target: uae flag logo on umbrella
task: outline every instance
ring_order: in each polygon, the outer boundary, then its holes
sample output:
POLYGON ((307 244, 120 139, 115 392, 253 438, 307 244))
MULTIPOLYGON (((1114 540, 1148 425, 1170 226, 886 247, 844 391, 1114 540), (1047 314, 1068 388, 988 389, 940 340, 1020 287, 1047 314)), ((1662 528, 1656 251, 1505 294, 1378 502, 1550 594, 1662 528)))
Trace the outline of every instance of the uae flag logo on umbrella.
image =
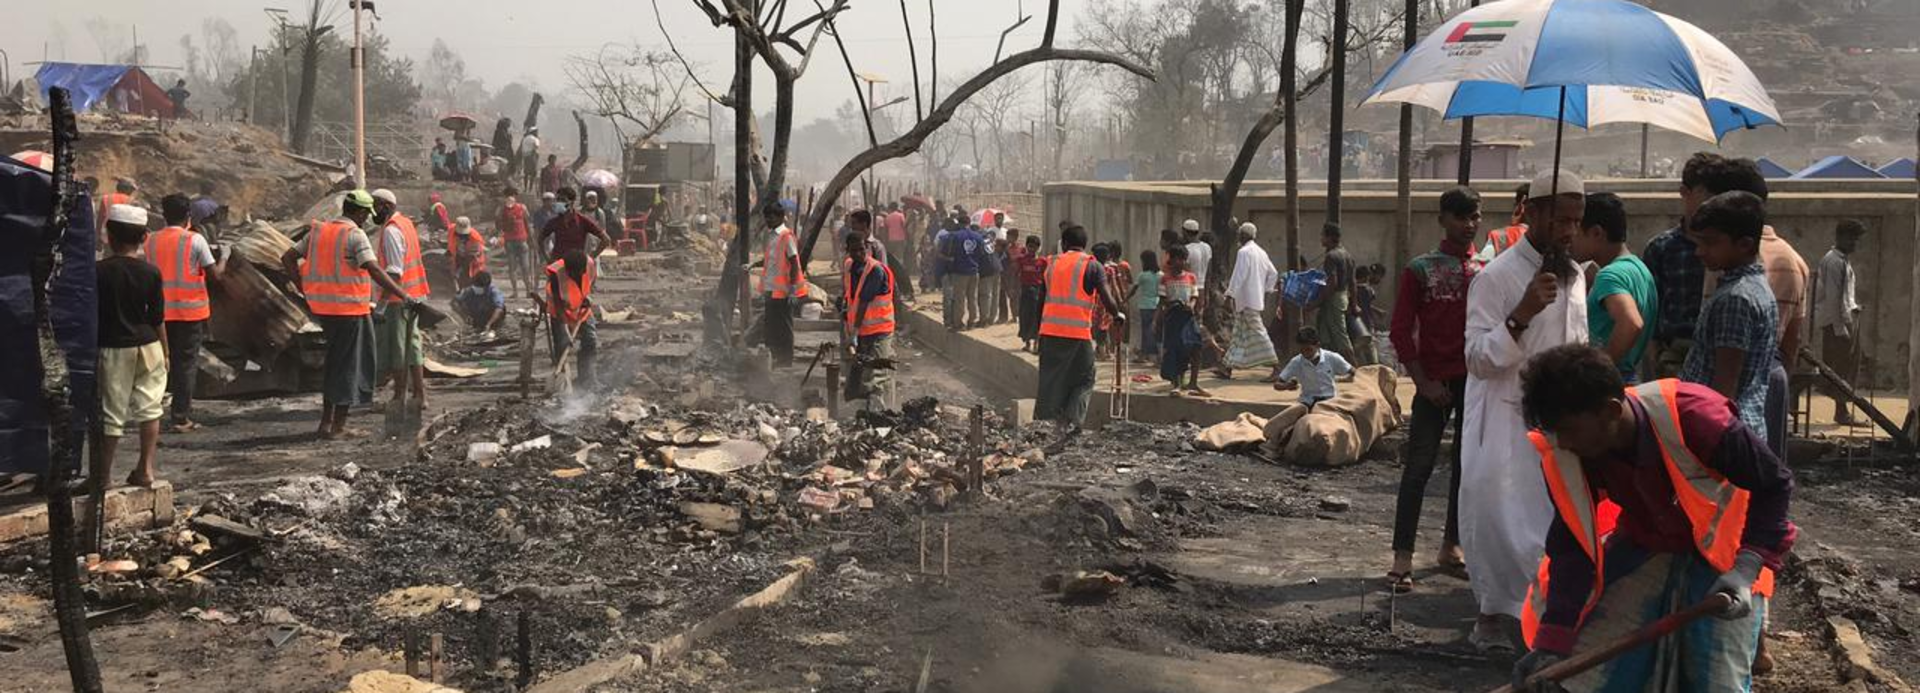
POLYGON ((1496 43, 1505 39, 1509 30, 1518 25, 1517 21, 1508 20, 1504 21, 1461 22, 1446 39, 1447 44, 1472 43, 1496 43))

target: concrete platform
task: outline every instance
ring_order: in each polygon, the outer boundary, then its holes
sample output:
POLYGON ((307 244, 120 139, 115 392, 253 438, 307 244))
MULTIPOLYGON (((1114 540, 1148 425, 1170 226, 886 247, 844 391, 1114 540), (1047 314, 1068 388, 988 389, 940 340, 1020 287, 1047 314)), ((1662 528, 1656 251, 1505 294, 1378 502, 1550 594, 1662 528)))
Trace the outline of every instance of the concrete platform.
MULTIPOLYGON (((1011 322, 955 332, 947 330, 941 322, 942 296, 936 292, 920 294, 913 310, 901 312, 912 339, 1010 392, 1031 396, 1038 379, 1038 355, 1022 351, 1016 323, 1011 322)), ((1258 380, 1267 374, 1262 370, 1241 371, 1234 380, 1223 380, 1203 370, 1198 382, 1212 397, 1174 396, 1170 384, 1159 378, 1157 365, 1129 364, 1128 375, 1149 375, 1152 383, 1131 383, 1130 420, 1151 423, 1192 422, 1203 426, 1233 419, 1243 411, 1267 417, 1298 401, 1298 391, 1278 391, 1258 380)), ((1885 434, 1870 425, 1840 426, 1833 423, 1835 409, 1830 398, 1813 394, 1810 405, 1811 423, 1807 432, 1795 431, 1795 435, 1813 438, 1885 438, 1885 434)), ((1100 360, 1096 388, 1089 405, 1088 424, 1105 423, 1113 390, 1113 361, 1100 360)), ((1874 404, 1895 421, 1904 421, 1909 407, 1903 392, 1872 392, 1874 404)), ((1404 412, 1410 412, 1415 390, 1410 378, 1398 377, 1396 391, 1404 412)))

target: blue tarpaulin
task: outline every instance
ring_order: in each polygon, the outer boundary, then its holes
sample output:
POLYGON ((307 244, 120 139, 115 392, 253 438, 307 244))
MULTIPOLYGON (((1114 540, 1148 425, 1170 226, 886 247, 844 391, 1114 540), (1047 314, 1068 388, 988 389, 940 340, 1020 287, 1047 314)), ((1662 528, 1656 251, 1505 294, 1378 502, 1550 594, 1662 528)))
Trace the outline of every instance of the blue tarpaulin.
POLYGON ((1791 178, 1795 172, 1767 157, 1761 157, 1755 162, 1765 178, 1772 179, 1791 178))
POLYGON ((1886 164, 1878 169, 1879 173, 1889 178, 1910 179, 1915 177, 1916 169, 1916 162, 1909 158, 1900 158, 1886 164))
POLYGON ((163 90, 142 70, 136 66, 48 62, 42 64, 35 75, 43 102, 47 99, 49 89, 56 86, 66 88, 72 95, 74 112, 84 112, 103 102, 108 103, 114 110, 145 115, 172 115, 174 106, 163 90))
MULTIPOLYGON (((41 391, 42 370, 33 307, 31 264, 38 253, 50 208, 52 180, 45 172, 4 157, 0 159, 0 223, 0 363, 8 364, 0 370, 0 473, 45 473, 49 467, 49 423, 41 391)), ((97 312, 94 255, 95 239, 92 201, 84 198, 77 202, 61 247, 61 274, 54 278, 49 304, 57 340, 66 352, 70 379, 70 399, 75 416, 70 423, 76 441, 83 440, 97 404, 97 312)), ((80 451, 77 445, 63 465, 78 468, 80 451)))
POLYGON ((1833 155, 1821 160, 1793 175, 1792 179, 1884 178, 1885 176, 1863 163, 1850 157, 1842 155, 1833 155))

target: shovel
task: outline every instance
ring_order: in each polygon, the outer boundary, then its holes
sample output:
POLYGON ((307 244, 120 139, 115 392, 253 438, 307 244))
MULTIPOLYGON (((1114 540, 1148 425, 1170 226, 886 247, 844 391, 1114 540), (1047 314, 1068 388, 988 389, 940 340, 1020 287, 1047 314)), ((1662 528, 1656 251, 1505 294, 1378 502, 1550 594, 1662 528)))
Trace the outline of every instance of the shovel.
POLYGON ((577 334, 582 323, 568 326, 567 331, 568 340, 567 345, 560 355, 549 378, 548 388, 550 393, 557 395, 567 394, 571 391, 574 378, 573 354, 577 345, 577 334))
MULTIPOLYGON (((1563 681, 1607 662, 1629 651, 1654 642, 1693 622, 1722 612, 1732 604, 1732 598, 1724 593, 1715 593, 1691 607, 1668 615, 1601 648, 1578 654, 1544 668, 1529 677, 1526 682, 1529 688, 1539 683, 1563 681)), ((1494 689, 1493 693, 1515 693, 1510 684, 1494 689)))

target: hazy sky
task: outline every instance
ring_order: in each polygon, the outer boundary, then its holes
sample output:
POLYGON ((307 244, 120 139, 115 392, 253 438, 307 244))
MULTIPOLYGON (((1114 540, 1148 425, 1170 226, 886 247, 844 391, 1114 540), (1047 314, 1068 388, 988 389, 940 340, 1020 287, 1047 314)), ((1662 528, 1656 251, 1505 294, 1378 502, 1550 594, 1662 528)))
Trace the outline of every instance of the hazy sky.
MULTIPOLYGON (((379 26, 401 53, 423 61, 434 39, 440 37, 464 56, 469 74, 483 79, 491 90, 514 80, 533 81, 550 94, 567 88, 561 66, 565 56, 592 52, 606 42, 633 42, 666 47, 648 0, 372 0, 380 15, 379 26)), ((33 69, 21 63, 40 59, 44 48, 54 60, 63 59, 60 46, 44 47, 64 32, 65 61, 94 62, 104 59, 85 23, 102 15, 134 28, 154 64, 177 65, 181 63, 180 35, 197 33, 204 17, 221 16, 238 30, 243 54, 249 45, 269 44, 271 22, 262 7, 282 7, 299 16, 307 0, 9 0, 0 27, 0 50, 6 51, 14 78, 30 75, 33 69)), ((1038 43, 1046 4, 1040 0, 935 0, 940 24, 941 74, 949 78, 968 75, 991 58, 1001 30, 1013 22, 1022 6, 1037 16, 1008 39, 1010 52, 1038 43)), ((856 69, 894 79, 902 87, 911 82, 898 0, 856 0, 840 22, 856 69)), ((689 0, 658 0, 667 29, 688 58, 705 66, 702 75, 715 90, 723 90, 731 69, 731 35, 712 27, 689 0)), ((829 38, 823 37, 819 53, 800 83, 799 119, 824 117, 852 94, 840 56, 829 38)), ((1061 0, 1060 42, 1073 39, 1072 23, 1090 0, 1061 0)), ((926 76, 926 0, 909 1, 926 76)), ((344 0, 323 0, 341 18, 338 31, 350 32, 344 0)), ((789 20, 815 11, 812 0, 792 0, 789 20)), ((763 109, 771 104, 771 88, 757 89, 763 109)))

